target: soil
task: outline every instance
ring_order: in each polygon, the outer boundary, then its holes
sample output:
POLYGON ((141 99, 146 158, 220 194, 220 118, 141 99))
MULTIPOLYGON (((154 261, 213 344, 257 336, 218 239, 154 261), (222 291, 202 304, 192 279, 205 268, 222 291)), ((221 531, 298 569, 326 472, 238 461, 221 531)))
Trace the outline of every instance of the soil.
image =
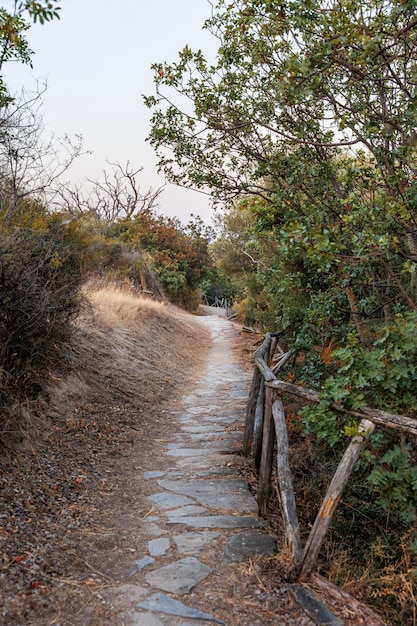
MULTIPOLYGON (((116 607, 102 600, 109 588, 131 582, 125 573, 134 569, 135 560, 144 553, 144 540, 139 523, 153 513, 145 496, 147 486, 134 481, 135 468, 154 469, 163 443, 174 431, 176 424, 170 413, 202 371, 210 339, 192 316, 165 305, 147 306, 131 312, 127 303, 117 306, 111 294, 91 295, 94 307, 85 310, 74 328, 72 340, 61 357, 60 366, 51 372, 48 388, 35 405, 25 412, 26 424, 9 425, 12 432, 3 433, 3 447, 0 465, 0 623, 5 626, 122 626, 116 607)), ((215 605, 227 618, 228 626, 239 626, 242 622, 253 624, 274 623, 273 605, 280 602, 283 624, 310 624, 286 598, 287 584, 282 563, 271 557, 261 563, 237 564, 228 570, 228 575, 212 579, 209 594, 198 599, 202 609, 215 605)), ((243 363, 251 369, 254 344, 259 336, 239 330, 240 341, 236 348, 243 363)), ((241 460, 241 470, 250 482, 256 483, 252 469, 241 460)))

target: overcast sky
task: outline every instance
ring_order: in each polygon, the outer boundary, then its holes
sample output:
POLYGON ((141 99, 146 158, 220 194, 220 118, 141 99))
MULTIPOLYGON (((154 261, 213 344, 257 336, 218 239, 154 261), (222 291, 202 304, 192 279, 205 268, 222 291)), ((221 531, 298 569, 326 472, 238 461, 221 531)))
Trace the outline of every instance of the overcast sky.
MULTIPOLYGON (((154 94, 152 62, 175 61, 178 52, 187 44, 194 49, 200 48, 210 56, 215 54, 216 39, 201 28, 211 13, 211 4, 205 0, 82 0, 61 0, 61 19, 42 25, 34 25, 28 32, 27 38, 34 52, 32 69, 9 63, 4 73, 14 92, 22 87, 33 89, 38 81, 47 81, 48 87, 45 97, 44 115, 48 130, 56 136, 83 134, 85 148, 93 152, 92 156, 84 156, 73 167, 71 179, 78 182, 86 177, 97 179, 104 167, 106 159, 123 163, 129 160, 132 166, 145 168, 140 176, 142 190, 155 189, 164 183, 163 177, 157 174, 155 153, 145 140, 150 130, 150 111, 144 106, 141 94, 154 94)), ((211 213, 207 196, 168 184, 160 200, 160 212, 187 221, 191 213, 198 214, 209 224, 211 213)), ((11 3, 3 2, 4 7, 11 3)))

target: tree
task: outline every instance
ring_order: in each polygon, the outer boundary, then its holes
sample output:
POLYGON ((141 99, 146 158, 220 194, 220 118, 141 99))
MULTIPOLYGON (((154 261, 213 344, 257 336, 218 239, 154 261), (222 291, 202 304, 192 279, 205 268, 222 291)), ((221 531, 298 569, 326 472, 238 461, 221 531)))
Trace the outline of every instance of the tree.
POLYGON ((10 103, 13 99, 9 93, 7 87, 1 74, 4 63, 11 61, 15 61, 30 65, 33 52, 29 48, 25 35, 30 26, 29 20, 35 22, 39 21, 41 24, 59 17, 60 8, 58 4, 61 0, 13 0, 13 11, 8 11, 2 7, 0 9, 0 107, 4 106, 10 103))
POLYGON ((129 219, 136 214, 149 211, 157 206, 157 200, 163 191, 164 187, 160 187, 155 192, 151 187, 144 193, 142 193, 137 177, 143 168, 133 169, 128 161, 123 167, 119 162, 113 163, 109 162, 112 171, 103 170, 103 180, 87 180, 91 187, 87 194, 78 186, 72 187, 67 184, 62 184, 57 191, 56 202, 60 208, 66 210, 72 214, 89 213, 98 219, 102 219, 109 224, 113 224, 120 220, 129 219))
MULTIPOLYGON (((353 408, 368 404, 387 411, 394 406, 406 414, 415 414, 409 390, 416 387, 415 341, 411 339, 417 325, 417 89, 417 24, 415 0, 364 0, 359 3, 348 0, 235 0, 219 0, 214 14, 204 25, 220 42, 216 61, 210 65, 201 51, 193 52, 187 45, 174 63, 154 64, 156 95, 144 98, 152 113, 149 141, 156 148, 160 168, 171 182, 210 190, 215 200, 230 204, 247 195, 255 222, 246 234, 251 240, 259 305, 253 316, 270 330, 284 330, 297 359, 295 375, 311 386, 324 387, 323 400, 317 411, 304 412, 305 429, 333 446, 356 428, 330 406, 341 399, 353 408)), ((416 500, 395 468, 402 467, 403 476, 415 476, 410 467, 417 457, 417 451, 394 452, 398 439, 380 436, 367 460, 374 465, 373 481, 379 490, 383 488, 386 511, 398 511, 408 523, 416 500)))
POLYGON ((153 112, 150 140, 159 155, 159 165, 171 182, 210 189, 214 197, 228 201, 243 193, 260 195, 271 207, 260 214, 260 224, 297 239, 299 249, 320 272, 343 271, 345 298, 360 329, 357 286, 352 274, 358 274, 362 285, 372 282, 372 295, 379 288, 380 301, 375 305, 382 308, 397 295, 407 308, 416 309, 416 286, 415 149, 416 145, 415 66, 417 51, 417 30, 414 2, 368 0, 359 5, 348 2, 297 1, 289 3, 276 0, 241 0, 232 4, 221 0, 213 17, 204 24, 220 41, 217 62, 209 67, 202 54, 185 47, 174 64, 154 64, 157 95, 144 99, 153 112), (365 277, 362 269, 369 263, 373 270, 365 277))
POLYGON ((58 142, 58 147, 53 137, 45 140, 45 136, 42 112, 42 100, 44 89, 33 95, 23 94, 0 108, 0 180, 1 196, 0 213, 2 217, 9 216, 20 206, 23 198, 36 197, 46 203, 55 194, 54 187, 76 158, 82 154, 83 136, 77 135, 72 139, 66 136, 58 142))

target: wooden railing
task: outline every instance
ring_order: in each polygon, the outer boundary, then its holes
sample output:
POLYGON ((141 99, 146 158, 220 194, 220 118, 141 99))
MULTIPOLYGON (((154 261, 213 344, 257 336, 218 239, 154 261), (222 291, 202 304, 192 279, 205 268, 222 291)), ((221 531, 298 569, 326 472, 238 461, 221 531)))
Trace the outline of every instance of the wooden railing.
POLYGON ((226 315, 230 315, 232 304, 231 300, 225 297, 221 298, 209 296, 203 293, 202 298, 203 304, 214 307, 224 308, 226 311, 226 315))
POLYGON ((329 486, 304 548, 301 544, 292 477, 289 461, 289 447, 284 406, 279 396, 283 393, 297 396, 307 402, 319 403, 319 395, 316 391, 280 380, 277 376, 291 357, 291 351, 284 352, 277 341, 281 333, 267 333, 264 341, 254 354, 255 368, 247 406, 243 446, 243 454, 247 456, 252 455, 256 467, 259 471, 258 496, 258 504, 262 511, 267 504, 270 496, 274 457, 274 452, 276 447, 277 478, 286 538, 294 564, 294 572, 299 581, 307 580, 313 570, 321 547, 336 508, 356 462, 359 458, 367 440, 377 425, 381 425, 415 435, 417 434, 417 420, 405 416, 393 414, 367 407, 360 410, 352 410, 335 402, 332 407, 337 411, 346 413, 360 419, 357 436, 353 437, 344 454, 329 486))

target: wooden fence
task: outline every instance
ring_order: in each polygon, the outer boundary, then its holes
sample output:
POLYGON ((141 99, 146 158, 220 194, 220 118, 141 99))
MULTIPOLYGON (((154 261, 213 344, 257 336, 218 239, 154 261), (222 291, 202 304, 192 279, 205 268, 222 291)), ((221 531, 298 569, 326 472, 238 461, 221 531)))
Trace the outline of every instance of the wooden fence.
POLYGON ((243 454, 247 456, 252 455, 256 466, 259 471, 258 503, 261 510, 267 505, 270 494, 275 448, 276 448, 277 477, 286 537, 293 561, 295 575, 300 582, 306 580, 312 572, 335 510, 356 462, 359 458, 367 440, 378 424, 415 435, 417 434, 417 420, 405 416, 392 414, 371 408, 352 410, 337 403, 331 405, 335 410, 346 413, 360 419, 357 436, 353 437, 344 454, 329 486, 305 546, 301 544, 292 477, 289 461, 289 446, 284 407, 279 395, 283 393, 296 396, 307 402, 319 403, 319 395, 316 391, 280 380, 278 375, 290 358, 291 352, 284 352, 278 342, 280 333, 267 333, 263 343, 254 354, 255 362, 255 369, 247 406, 243 448, 243 454))
POLYGON ((225 297, 221 298, 209 296, 203 293, 202 297, 202 301, 205 305, 215 307, 224 308, 226 311, 226 315, 230 315, 232 304, 231 300, 225 297))

